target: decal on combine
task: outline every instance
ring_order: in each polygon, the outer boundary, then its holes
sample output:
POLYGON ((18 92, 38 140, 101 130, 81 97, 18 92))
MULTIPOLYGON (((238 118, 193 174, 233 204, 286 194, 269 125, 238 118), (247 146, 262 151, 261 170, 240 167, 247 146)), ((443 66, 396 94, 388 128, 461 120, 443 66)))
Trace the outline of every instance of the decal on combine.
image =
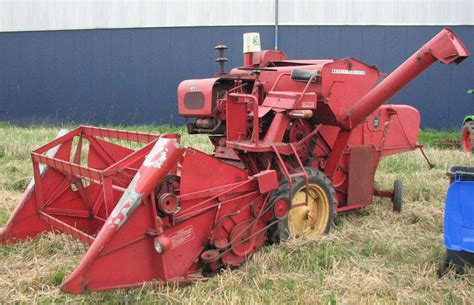
POLYGON ((332 74, 336 74, 353 75, 364 75, 367 73, 363 70, 356 70, 338 69, 332 69, 331 72, 332 74))
POLYGON ((176 232, 169 236, 171 240, 171 249, 173 249, 179 246, 184 244, 193 239, 194 239, 194 233, 193 226, 189 226, 182 229, 176 232))
POLYGON ((380 123, 380 121, 378 117, 374 117, 373 122, 373 126, 376 128, 378 128, 380 123))

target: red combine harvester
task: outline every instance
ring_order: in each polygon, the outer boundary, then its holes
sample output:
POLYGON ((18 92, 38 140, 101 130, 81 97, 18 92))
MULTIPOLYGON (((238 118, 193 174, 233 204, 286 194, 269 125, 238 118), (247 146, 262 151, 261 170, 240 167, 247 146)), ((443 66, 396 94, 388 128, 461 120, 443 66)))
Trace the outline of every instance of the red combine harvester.
POLYGON ((91 245, 80 264, 63 283, 62 290, 71 293, 84 293, 94 291, 139 286, 146 281, 167 282, 191 282, 214 273, 222 267, 239 266, 263 244, 300 236, 313 237, 328 232, 336 213, 361 208, 373 203, 373 196, 391 197, 398 212, 401 207, 401 184, 395 183, 394 191, 378 190, 374 184, 374 174, 381 157, 416 149, 420 117, 417 109, 404 105, 382 105, 437 60, 445 64, 459 63, 470 54, 451 30, 444 29, 382 81, 378 69, 351 58, 336 60, 289 60, 282 51, 251 50, 244 54, 244 66, 225 74, 223 50, 227 47, 219 45, 221 70, 214 78, 182 81, 178 89, 179 113, 192 121, 186 125, 190 134, 208 134, 214 147, 213 155, 180 146, 178 134, 156 135, 91 127, 79 127, 32 152, 34 180, 25 192, 6 226, 0 232, 0 244, 16 243, 48 231, 67 233, 91 245), (128 142, 143 144, 138 150, 125 147, 128 142))

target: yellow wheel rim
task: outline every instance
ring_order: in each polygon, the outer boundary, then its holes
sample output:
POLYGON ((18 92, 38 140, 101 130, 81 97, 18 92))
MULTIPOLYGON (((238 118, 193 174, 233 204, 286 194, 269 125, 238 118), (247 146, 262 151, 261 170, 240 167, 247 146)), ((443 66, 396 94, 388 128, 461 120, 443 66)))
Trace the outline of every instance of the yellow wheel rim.
POLYGON ((293 196, 292 203, 292 207, 289 212, 288 219, 288 227, 290 235, 294 237, 298 237, 302 236, 309 237, 316 237, 324 234, 329 221, 330 209, 329 199, 325 191, 318 184, 308 184, 308 204, 305 203, 306 199, 306 186, 304 186, 297 191, 293 196))

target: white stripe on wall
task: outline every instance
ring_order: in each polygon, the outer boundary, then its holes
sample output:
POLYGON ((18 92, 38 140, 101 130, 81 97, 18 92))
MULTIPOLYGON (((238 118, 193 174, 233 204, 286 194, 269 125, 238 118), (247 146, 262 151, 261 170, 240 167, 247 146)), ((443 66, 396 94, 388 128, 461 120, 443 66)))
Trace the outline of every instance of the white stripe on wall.
MULTIPOLYGON (((275 0, 0 0, 0 31, 27 31, 114 28, 157 27, 243 25, 272 25, 274 21, 274 12, 275 0)), ((285 25, 474 25, 474 0, 312 0, 280 0, 280 24, 285 25)))

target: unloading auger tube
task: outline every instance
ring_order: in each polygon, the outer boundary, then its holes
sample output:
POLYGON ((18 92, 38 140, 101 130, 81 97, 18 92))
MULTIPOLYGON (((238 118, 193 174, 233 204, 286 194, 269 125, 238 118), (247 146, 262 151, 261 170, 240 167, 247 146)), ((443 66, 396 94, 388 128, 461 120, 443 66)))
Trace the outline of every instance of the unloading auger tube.
POLYGON ((381 158, 415 149, 420 120, 420 113, 411 106, 384 103, 436 60, 446 63, 460 63, 469 53, 451 30, 444 29, 377 86, 381 76, 377 68, 352 58, 300 60, 288 59, 283 51, 261 50, 258 33, 247 33, 243 66, 225 72, 225 46, 219 45, 219 70, 215 77, 182 81, 178 88, 178 108, 180 115, 186 118, 189 134, 207 134, 214 148, 212 155, 180 146, 180 134, 154 134, 85 126, 58 134, 57 138, 32 152, 34 183, 30 183, 4 228, 0 229, 0 245, 21 242, 47 232, 66 233, 90 246, 80 263, 60 287, 65 292, 78 294, 120 288, 138 287, 149 281, 157 283, 183 283, 201 280, 225 267, 239 267, 256 251, 267 243, 300 236, 313 237, 329 232, 335 213, 363 208, 373 203, 374 195, 392 199, 394 211, 401 212, 402 190, 400 181, 395 181, 393 190, 378 189, 375 185, 375 172, 381 158))
POLYGON ((459 64, 470 54, 461 41, 452 30, 445 28, 418 50, 386 78, 364 96, 355 104, 347 110, 341 112, 339 116, 343 126, 346 128, 354 128, 362 122, 373 112, 387 101, 404 87, 437 61, 439 61, 444 64, 459 64))

